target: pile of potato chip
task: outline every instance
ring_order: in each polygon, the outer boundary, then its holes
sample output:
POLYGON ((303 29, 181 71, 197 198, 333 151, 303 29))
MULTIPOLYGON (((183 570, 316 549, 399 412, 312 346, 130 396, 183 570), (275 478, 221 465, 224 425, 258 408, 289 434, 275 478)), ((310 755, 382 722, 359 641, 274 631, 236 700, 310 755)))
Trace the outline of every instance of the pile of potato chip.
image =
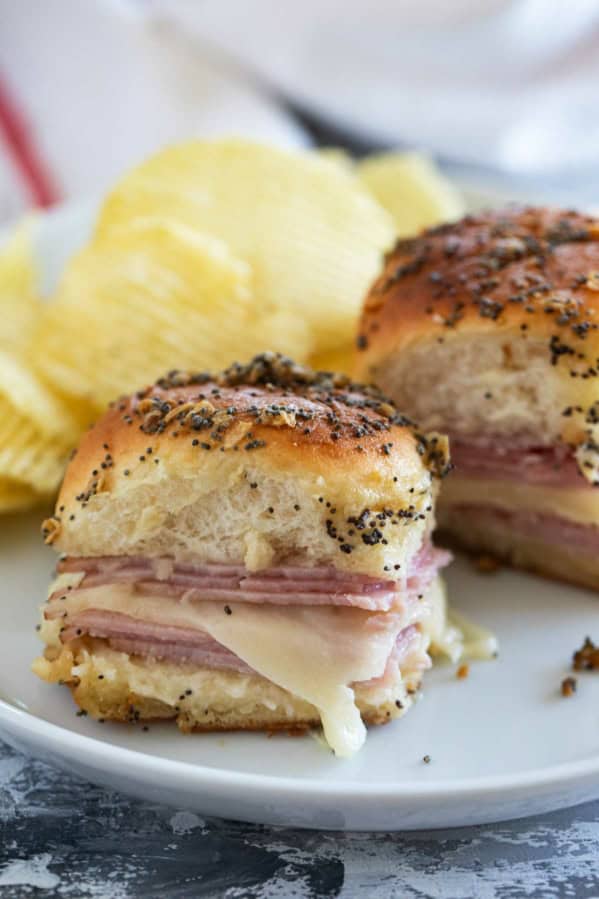
POLYGON ((166 149, 125 175, 103 202, 91 241, 68 262, 52 298, 39 300, 34 247, 35 219, 25 220, 0 250, 0 511, 22 508, 50 497, 57 488, 67 458, 84 426, 117 396, 144 386, 171 368, 218 369, 269 348, 322 367, 349 369, 357 316, 364 295, 394 239, 463 214, 461 197, 427 160, 414 154, 383 154, 355 163, 339 150, 288 152, 239 140, 194 141, 166 149))
POLYGON ((28 350, 41 319, 43 308, 37 296, 37 281, 33 247, 33 238, 36 222, 34 218, 27 218, 14 232, 0 251, 0 513, 25 508, 52 494, 60 480, 66 459, 81 430, 69 409, 69 404, 61 400, 53 388, 37 375, 28 350))

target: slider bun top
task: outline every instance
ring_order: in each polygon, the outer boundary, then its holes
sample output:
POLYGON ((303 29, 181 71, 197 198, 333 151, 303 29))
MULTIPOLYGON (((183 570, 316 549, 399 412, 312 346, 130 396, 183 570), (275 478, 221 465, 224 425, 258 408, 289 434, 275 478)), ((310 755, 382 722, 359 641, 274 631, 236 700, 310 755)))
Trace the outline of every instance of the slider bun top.
POLYGON ((278 563, 323 564, 380 576, 400 565, 416 550, 433 523, 434 477, 447 469, 447 447, 444 438, 420 434, 377 389, 352 383, 346 376, 314 372, 278 355, 266 353, 243 365, 235 364, 219 375, 173 372, 153 386, 117 401, 83 439, 68 467, 53 518, 45 523, 46 540, 71 555, 162 555, 207 562, 242 563, 254 569, 278 563))
POLYGON ((410 414, 416 416, 423 427, 448 427, 451 433, 482 437, 487 433, 549 444, 561 439, 576 445, 594 440, 593 427, 599 417, 599 220, 578 213, 547 208, 510 207, 465 217, 461 221, 429 230, 412 239, 400 240, 386 258, 383 270, 366 297, 358 332, 355 369, 357 377, 375 380, 410 414))

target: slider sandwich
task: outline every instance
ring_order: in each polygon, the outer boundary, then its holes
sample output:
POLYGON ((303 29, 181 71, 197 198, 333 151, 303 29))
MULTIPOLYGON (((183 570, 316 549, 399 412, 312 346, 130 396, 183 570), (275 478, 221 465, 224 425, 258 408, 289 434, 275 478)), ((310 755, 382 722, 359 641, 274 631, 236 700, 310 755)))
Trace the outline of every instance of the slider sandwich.
POLYGON ((366 298, 357 340, 357 375, 374 380, 423 427, 440 429, 449 435, 454 470, 443 486, 438 509, 439 524, 456 543, 470 550, 489 552, 515 565, 592 588, 599 589, 599 249, 599 221, 584 215, 547 208, 510 208, 468 217, 457 223, 426 231, 414 239, 400 241, 387 257, 383 271, 366 298))
POLYGON ((43 680, 67 684, 78 706, 95 718, 129 721, 174 718, 182 731, 303 730, 322 724, 327 742, 340 757, 358 751, 365 738, 364 722, 380 725, 406 712, 429 661, 428 642, 444 628, 444 597, 437 572, 450 558, 431 544, 437 483, 448 467, 445 439, 417 432, 376 389, 352 383, 346 376, 312 371, 276 354, 265 354, 216 375, 173 372, 153 386, 115 404, 85 436, 66 473, 54 516, 44 523, 45 540, 62 553, 43 613, 41 635, 46 649, 33 668, 43 680))

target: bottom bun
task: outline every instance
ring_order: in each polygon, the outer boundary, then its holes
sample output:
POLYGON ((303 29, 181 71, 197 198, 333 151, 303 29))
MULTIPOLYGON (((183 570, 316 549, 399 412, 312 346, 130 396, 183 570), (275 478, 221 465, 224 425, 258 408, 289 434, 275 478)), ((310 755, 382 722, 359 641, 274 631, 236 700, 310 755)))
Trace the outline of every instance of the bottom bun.
POLYGON ((511 566, 578 586, 599 590, 599 558, 587 553, 582 553, 572 546, 550 544, 537 538, 512 531, 501 524, 493 514, 486 515, 484 511, 477 512, 475 518, 470 512, 466 515, 461 510, 444 507, 439 514, 439 532, 435 535, 438 544, 475 553, 488 554, 511 566))
MULTIPOLYGON (((251 675, 155 660, 111 650, 102 640, 86 640, 86 645, 74 650, 63 646, 58 653, 48 648, 45 656, 36 660, 32 668, 37 675, 48 682, 64 684, 69 687, 77 706, 95 719, 134 722, 162 719, 175 719, 180 731, 275 730, 303 731, 320 725, 320 715, 314 706, 256 674, 251 675)), ((390 684, 356 684, 355 689, 356 704, 364 721, 369 724, 383 724, 404 714, 412 702, 412 695, 419 689, 422 673, 418 670, 397 675, 390 684)))

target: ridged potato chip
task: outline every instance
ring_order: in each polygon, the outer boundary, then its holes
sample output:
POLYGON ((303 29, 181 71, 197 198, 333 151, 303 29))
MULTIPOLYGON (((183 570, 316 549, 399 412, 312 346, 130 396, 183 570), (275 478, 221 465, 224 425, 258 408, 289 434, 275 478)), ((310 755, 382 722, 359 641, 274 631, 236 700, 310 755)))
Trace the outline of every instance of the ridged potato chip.
MULTIPOLYGON (((350 339, 364 294, 380 268, 382 253, 389 247, 396 233, 390 216, 381 208, 351 171, 314 153, 287 152, 238 139, 207 142, 196 141, 168 148, 126 175, 108 197, 101 211, 96 234, 104 240, 116 227, 146 216, 165 216, 224 240, 234 254, 247 261, 252 270, 254 292, 260 315, 267 321, 284 311, 283 322, 305 320, 312 338, 311 352, 320 352, 350 339)), ((280 339, 289 341, 289 335, 276 333, 280 339)), ((293 355, 302 359, 301 349, 293 355)))
POLYGON ((4 397, 0 397, 0 478, 5 478, 30 488, 42 495, 51 495, 59 485, 70 451, 69 443, 57 437, 47 436, 24 417, 15 412, 14 407, 4 397))
POLYGON ((34 250, 34 237, 37 220, 34 216, 27 216, 16 227, 0 247, 0 349, 16 352, 22 351, 35 325, 41 306, 38 297, 38 274, 34 250))
POLYGON ((63 403, 37 377, 21 358, 0 350, 0 399, 9 404, 13 414, 31 422, 36 429, 48 435, 60 438, 67 444, 75 442, 81 431, 80 425, 63 403))
POLYGON ((40 369, 62 392, 87 399, 98 409, 120 394, 150 382, 172 368, 210 369, 223 367, 238 358, 243 360, 264 347, 270 338, 263 327, 257 328, 249 265, 234 256, 220 239, 204 234, 177 221, 153 218, 136 219, 99 237, 68 264, 55 298, 43 318, 36 341, 40 369))
POLYGON ((38 274, 35 257, 34 239, 37 220, 30 215, 20 223, 0 249, 0 512, 14 511, 30 507, 53 493, 59 483, 70 448, 78 438, 81 428, 65 406, 31 370, 29 353, 31 337, 36 327, 43 307, 38 298, 38 274))
POLYGON ((417 233, 423 228, 458 219, 465 213, 465 204, 459 192, 449 180, 445 178, 429 158, 417 153, 390 152, 370 156, 356 164, 356 173, 373 196, 393 217, 398 237, 406 237, 417 233))
POLYGON ((24 487, 24 495, 28 499, 30 489, 42 495, 52 493, 59 483, 68 454, 79 436, 80 428, 77 422, 59 400, 25 366, 23 362, 5 352, 0 351, 0 482, 10 482, 13 486, 11 504, 13 509, 20 491, 15 488, 24 487))

